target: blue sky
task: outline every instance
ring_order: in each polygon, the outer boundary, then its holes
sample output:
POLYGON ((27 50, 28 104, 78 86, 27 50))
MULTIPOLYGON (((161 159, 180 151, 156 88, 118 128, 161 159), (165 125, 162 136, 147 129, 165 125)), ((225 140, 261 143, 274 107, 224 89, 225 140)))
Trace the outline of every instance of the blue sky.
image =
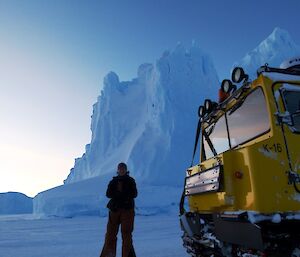
POLYGON ((101 90, 103 76, 112 70, 119 74, 121 80, 129 80, 135 77, 137 67, 143 62, 155 62, 166 49, 172 50, 179 41, 188 47, 194 39, 203 50, 212 56, 221 79, 228 74, 233 63, 238 60, 255 47, 277 27, 288 30, 295 42, 300 44, 299 19, 300 2, 296 0, 282 1, 245 1, 231 0, 227 1, 187 0, 183 1, 159 0, 148 1, 138 0, 81 1, 75 0, 51 0, 30 1, 0 0, 0 116, 1 120, 0 135, 0 192, 9 191, 21 191, 32 196, 40 191, 62 183, 73 164, 75 157, 79 157, 84 151, 84 145, 90 141, 90 118, 92 106, 101 90))

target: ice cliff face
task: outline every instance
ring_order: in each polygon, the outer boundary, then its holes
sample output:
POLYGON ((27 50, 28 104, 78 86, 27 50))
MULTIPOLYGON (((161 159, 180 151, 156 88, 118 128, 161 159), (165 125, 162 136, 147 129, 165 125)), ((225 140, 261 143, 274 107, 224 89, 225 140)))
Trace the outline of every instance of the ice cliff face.
POLYGON ((261 66, 267 63, 272 67, 279 67, 282 62, 293 57, 300 55, 300 46, 294 43, 289 33, 284 30, 279 28, 275 28, 271 34, 254 49, 246 54, 244 58, 239 62, 235 63, 234 66, 239 66, 243 67, 247 74, 249 74, 251 78, 255 78, 256 74, 256 70, 261 66))
POLYGON ((121 161, 128 163, 131 173, 139 181, 157 185, 166 184, 177 185, 182 184, 185 168, 189 165, 194 141, 194 133, 197 120, 197 107, 208 97, 216 96, 219 84, 217 74, 211 59, 195 45, 187 49, 179 44, 173 52, 165 52, 155 65, 149 64, 144 64, 139 67, 137 77, 129 82, 120 82, 117 74, 111 72, 104 79, 104 86, 102 92, 93 108, 91 127, 92 134, 91 143, 86 146, 86 151, 81 158, 75 159, 75 165, 65 182, 66 184, 109 173, 114 173, 117 163, 121 161))

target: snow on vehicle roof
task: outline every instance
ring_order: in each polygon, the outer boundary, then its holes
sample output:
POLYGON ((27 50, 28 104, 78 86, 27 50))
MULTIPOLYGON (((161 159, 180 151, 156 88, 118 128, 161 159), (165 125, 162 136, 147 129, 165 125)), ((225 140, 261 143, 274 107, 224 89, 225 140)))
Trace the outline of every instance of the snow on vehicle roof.
POLYGON ((289 84, 282 84, 284 85, 280 88, 282 88, 288 91, 300 91, 300 87, 295 85, 289 84))
POLYGON ((285 74, 277 72, 262 72, 263 76, 267 77, 272 80, 275 81, 283 81, 296 82, 300 82, 300 76, 294 75, 285 74))
POLYGON ((280 68, 285 69, 296 66, 300 65, 300 57, 296 57, 289 59, 284 61, 284 62, 281 63, 280 68))

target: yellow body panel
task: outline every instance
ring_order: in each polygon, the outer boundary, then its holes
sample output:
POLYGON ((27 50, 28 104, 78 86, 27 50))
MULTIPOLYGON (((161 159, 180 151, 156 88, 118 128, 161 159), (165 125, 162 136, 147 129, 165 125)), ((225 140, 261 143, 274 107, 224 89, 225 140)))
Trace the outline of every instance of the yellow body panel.
MULTIPOLYGON (((289 170, 288 156, 286 151, 284 138, 281 127, 277 122, 275 115, 277 111, 276 102, 272 89, 273 81, 267 77, 261 76, 251 84, 251 88, 248 93, 252 91, 258 86, 262 87, 266 100, 270 123, 270 130, 266 133, 249 142, 204 161, 190 169, 190 175, 206 170, 216 165, 221 164, 223 168, 223 190, 220 192, 209 192, 198 194, 188 196, 189 206, 192 211, 206 213, 247 210, 265 213, 299 211, 300 207, 299 194, 296 193, 293 185, 288 184, 288 178, 287 173, 289 170), (242 175, 242 178, 237 178, 234 174, 239 171, 242 175)), ((283 125, 293 165, 294 165, 294 172, 300 170, 300 134, 295 134, 289 129, 287 125, 283 125)), ((278 98, 278 104, 281 112, 284 112, 283 102, 278 98)), ((228 103, 228 109, 236 102, 228 103)), ((274 89, 281 87, 281 84, 277 84, 274 89)))

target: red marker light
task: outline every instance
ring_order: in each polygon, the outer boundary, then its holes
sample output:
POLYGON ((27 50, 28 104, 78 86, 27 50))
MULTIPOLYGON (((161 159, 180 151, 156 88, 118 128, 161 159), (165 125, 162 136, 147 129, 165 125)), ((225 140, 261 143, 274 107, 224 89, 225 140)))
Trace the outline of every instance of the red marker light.
POLYGON ((240 179, 244 178, 243 177, 243 173, 240 171, 236 171, 234 174, 235 178, 240 179))
POLYGON ((221 89, 219 89, 219 103, 220 103, 226 100, 230 95, 231 94, 226 93, 221 89))

